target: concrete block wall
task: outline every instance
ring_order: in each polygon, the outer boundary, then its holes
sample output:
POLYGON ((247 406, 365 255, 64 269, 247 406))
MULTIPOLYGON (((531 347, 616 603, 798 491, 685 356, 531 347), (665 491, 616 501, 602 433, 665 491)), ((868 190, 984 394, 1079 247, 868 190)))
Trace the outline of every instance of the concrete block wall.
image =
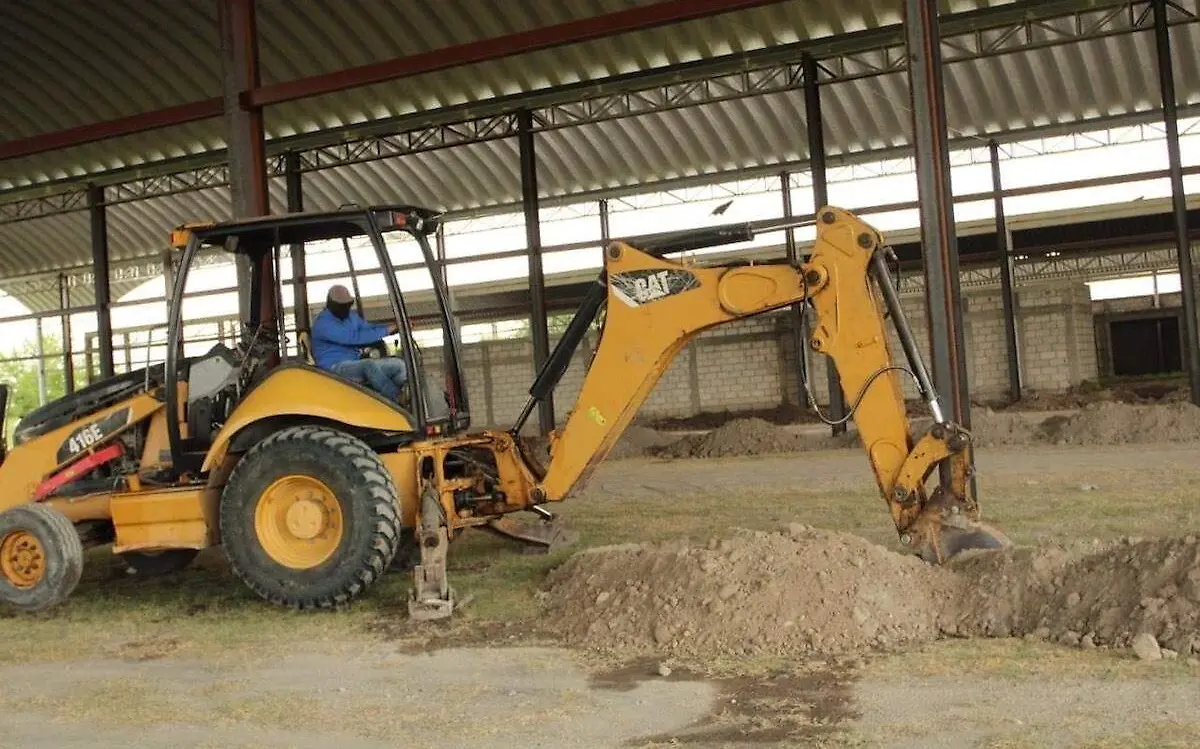
POLYGON ((1077 284, 1037 287, 1020 291, 1017 295, 1018 309, 1018 334, 1024 383, 1027 388, 1037 390, 1060 390, 1097 377, 1095 338, 1090 297, 1086 285, 1077 284))
POLYGON ((1008 357, 1002 297, 998 290, 977 293, 967 296, 964 321, 968 355, 968 386, 973 395, 986 398, 1008 393, 1008 357))
MULTIPOLYGON (((798 389, 792 312, 784 311, 723 326, 701 335, 679 353, 639 411, 639 418, 682 417, 713 411, 755 409, 807 402, 798 389)), ((1061 390, 1098 376, 1091 300, 1083 283, 1058 283, 1022 289, 1018 295, 1018 341, 1026 388, 1038 390, 1061 390)), ((534 375, 531 342, 520 340, 499 340, 465 345, 464 362, 475 424, 505 426, 513 422, 524 404, 534 375)), ((975 398, 1003 397, 1007 392, 1007 359, 1001 303, 998 290, 965 290, 964 317, 970 391, 975 398)), ((555 394, 556 413, 562 421, 577 399, 598 336, 592 332, 581 345, 555 394)), ((920 350, 928 361, 928 329, 922 295, 903 296, 902 303, 920 350)), ((809 378, 816 401, 824 407, 828 402, 826 356, 809 353, 809 378)), ((900 365, 906 364, 899 340, 888 324, 893 360, 900 365)), ((906 397, 917 398, 917 389, 911 377, 900 376, 906 397)))

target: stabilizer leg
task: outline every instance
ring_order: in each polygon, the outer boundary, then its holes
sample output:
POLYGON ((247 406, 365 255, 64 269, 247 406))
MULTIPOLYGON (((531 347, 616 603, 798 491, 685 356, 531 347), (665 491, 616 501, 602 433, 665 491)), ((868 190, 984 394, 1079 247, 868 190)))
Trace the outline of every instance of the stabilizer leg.
POLYGON ((417 620, 431 620, 447 618, 452 614, 455 605, 453 591, 449 584, 446 565, 449 540, 448 530, 444 512, 435 490, 427 485, 422 493, 422 503, 417 532, 420 549, 420 563, 413 568, 413 585, 408 604, 410 617, 417 620))

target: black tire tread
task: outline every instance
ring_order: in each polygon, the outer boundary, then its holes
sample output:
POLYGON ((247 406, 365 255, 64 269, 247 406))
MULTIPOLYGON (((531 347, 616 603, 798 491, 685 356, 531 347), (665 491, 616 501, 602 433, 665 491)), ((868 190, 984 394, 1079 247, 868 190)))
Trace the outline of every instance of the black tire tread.
MULTIPOLYGON (((332 595, 318 596, 281 596, 263 587, 248 570, 243 569, 230 557, 232 571, 236 577, 258 595, 273 604, 299 610, 340 608, 361 594, 387 570, 396 554, 401 538, 401 522, 397 507, 398 491, 390 472, 371 448, 359 439, 323 426, 313 425, 297 425, 274 432, 251 448, 235 466, 228 479, 227 486, 233 486, 242 479, 243 468, 251 463, 248 459, 258 453, 294 442, 312 442, 349 460, 360 473, 361 481, 371 494, 371 512, 374 522, 370 545, 373 552, 347 585, 332 595)), ((222 501, 220 516, 223 525, 233 520, 227 516, 227 505, 222 501)))
MULTIPOLYGON (((80 581, 82 574, 84 550, 80 536, 71 520, 54 508, 40 504, 26 504, 10 508, 3 513, 11 517, 18 517, 23 514, 32 515, 43 522, 49 537, 40 539, 43 543, 57 548, 61 553, 64 564, 62 575, 55 580, 50 588, 33 604, 24 604, 9 600, 3 602, 21 611, 38 611, 58 605, 68 598, 80 581)), ((39 530, 35 522, 23 524, 26 530, 39 530)))

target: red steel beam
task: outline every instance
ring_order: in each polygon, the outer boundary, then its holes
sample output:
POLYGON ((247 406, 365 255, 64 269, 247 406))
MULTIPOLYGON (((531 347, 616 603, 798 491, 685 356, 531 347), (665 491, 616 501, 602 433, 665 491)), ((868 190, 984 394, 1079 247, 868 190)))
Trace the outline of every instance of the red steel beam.
POLYGON ((640 30, 781 2, 781 0, 665 0, 655 4, 434 50, 428 52, 261 87, 243 94, 245 104, 261 107, 387 81, 564 45, 578 43, 640 30))
MULTIPOLYGON (((655 4, 439 49, 429 52, 251 89, 241 93, 243 107, 256 108, 463 65, 489 61, 516 54, 546 49, 750 8, 779 3, 783 0, 666 0, 655 4)), ((0 161, 222 116, 224 99, 217 97, 126 117, 0 143, 0 161)))
POLYGON ((223 110, 222 99, 218 97, 152 111, 117 119, 109 120, 43 134, 24 139, 0 142, 0 160, 4 160, 81 145, 86 143, 158 129, 221 116, 223 110))

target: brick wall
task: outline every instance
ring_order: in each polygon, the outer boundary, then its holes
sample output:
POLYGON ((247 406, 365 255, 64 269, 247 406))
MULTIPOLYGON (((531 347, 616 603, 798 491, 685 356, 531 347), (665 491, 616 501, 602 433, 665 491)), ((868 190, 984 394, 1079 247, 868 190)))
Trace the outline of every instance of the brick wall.
MULTIPOLYGON (((698 337, 678 355, 638 412, 640 417, 688 416, 703 412, 776 407, 781 404, 806 402, 798 393, 795 350, 791 312, 766 315, 717 328, 698 337)), ((1017 332, 1025 387, 1037 390, 1059 390, 1097 377, 1096 346, 1091 303, 1085 283, 1060 283, 1023 288, 1018 294, 1017 332)), ((530 341, 492 341, 465 345, 464 362, 475 424, 510 425, 524 404, 534 374, 530 341)), ((964 292, 964 316, 969 384, 973 397, 1000 397, 1007 393, 1007 355, 1000 297, 996 290, 969 290, 964 292)), ((587 361, 598 339, 592 332, 577 352, 555 394, 556 412, 562 420, 579 394, 587 361)), ((907 295, 901 301, 921 351, 928 361, 928 336, 923 296, 907 295)), ((809 354, 809 380, 816 400, 823 406, 829 403, 825 356, 809 354)), ((890 334, 893 356, 898 365, 906 362, 893 330, 890 334)), ((917 390, 910 377, 902 376, 906 397, 916 397, 917 390)))

